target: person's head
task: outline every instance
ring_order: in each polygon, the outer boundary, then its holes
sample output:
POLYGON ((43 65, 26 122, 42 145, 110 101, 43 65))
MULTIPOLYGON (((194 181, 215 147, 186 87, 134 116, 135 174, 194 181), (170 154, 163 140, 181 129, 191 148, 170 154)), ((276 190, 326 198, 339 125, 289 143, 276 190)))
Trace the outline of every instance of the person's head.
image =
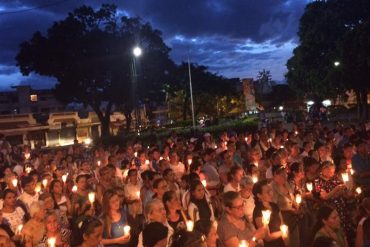
POLYGON ((321 172, 321 174, 324 178, 328 179, 332 178, 335 174, 335 166, 332 162, 328 161, 326 161, 322 163, 321 172))
POLYGON ((361 155, 366 155, 368 152, 368 145, 367 143, 363 141, 359 141, 356 145, 356 152, 361 155))
POLYGON ((238 192, 230 191, 223 194, 223 200, 226 213, 230 216, 237 219, 241 219, 244 215, 244 202, 239 193, 238 192))
POLYGON ((172 243, 172 247, 209 247, 206 243, 206 236, 196 231, 191 231, 191 232, 183 230, 180 230, 175 233, 172 238, 173 242, 172 243))
POLYGON ((171 150, 169 154, 170 161, 171 163, 175 163, 179 161, 179 158, 177 152, 175 150, 171 150))
POLYGON ((217 230, 217 222, 212 222, 208 220, 200 220, 195 223, 194 228, 195 231, 198 232, 206 237, 206 246, 209 247, 216 247, 217 237, 218 239, 217 230))
POLYGON ((167 211, 168 211, 171 209, 176 210, 180 210, 181 208, 181 203, 175 191, 168 191, 164 193, 163 198, 163 203, 167 211))
POLYGON ((228 181, 231 182, 239 183, 241 180, 244 174, 243 168, 239 166, 232 166, 228 174, 228 181))
POLYGON ((36 184, 32 176, 24 176, 26 177, 22 177, 21 182, 22 187, 25 192, 29 194, 33 194, 35 191, 36 184))
POLYGON ((270 184, 269 184, 267 180, 261 180, 254 184, 252 191, 254 196, 255 200, 262 202, 272 202, 273 198, 273 191, 270 184))
POLYGON ((343 148, 343 157, 348 160, 351 160, 353 155, 353 145, 350 143, 348 143, 344 145, 343 148))
POLYGON ((106 190, 103 196, 103 211, 106 215, 110 216, 112 212, 118 211, 120 208, 120 199, 116 191, 112 189, 107 189, 109 190, 106 190))
POLYGON ((63 186, 62 181, 55 179, 50 182, 50 188, 49 186, 50 193, 55 194, 62 194, 63 192, 63 186))
POLYGON ((166 226, 159 222, 152 222, 145 226, 145 227, 143 231, 143 246, 146 247, 166 247, 167 245, 168 228, 166 226))
POLYGON ((53 198, 51 194, 47 192, 42 193, 39 197, 39 201, 41 201, 42 202, 44 207, 46 211, 50 211, 50 210, 54 209, 55 205, 54 199, 53 198))
POLYGON ((327 206, 323 206, 318 210, 317 215, 317 222, 315 228, 316 232, 322 228, 325 227, 327 227, 333 230, 337 230, 340 229, 340 219, 338 213, 334 208, 327 206))
POLYGON ((281 165, 273 165, 272 168, 273 179, 275 183, 279 184, 283 184, 286 183, 287 179, 287 175, 285 167, 281 165))
POLYGON ((166 212, 165 208, 163 204, 160 200, 156 199, 153 199, 146 204, 144 210, 145 217, 148 222, 158 222, 165 223, 166 221, 166 212))
POLYGON ((317 173, 320 166, 319 162, 315 159, 311 157, 305 157, 303 160, 304 167, 306 172, 313 174, 317 173))
POLYGON ((316 238, 313 243, 312 247, 339 247, 339 246, 332 238, 324 236, 319 236, 321 237, 316 238))
POLYGON ((10 189, 5 189, 5 191, 3 193, 3 200, 4 206, 13 207, 15 207, 16 203, 16 192, 10 189))
POLYGON ((168 185, 166 181, 162 178, 158 178, 154 180, 153 185, 153 191, 158 199, 162 199, 164 193, 168 191, 168 185))
POLYGON ((291 164, 290 169, 290 178, 292 179, 296 179, 300 180, 304 178, 305 174, 304 173, 303 164, 302 164, 298 162, 295 162, 291 164))
POLYGON ((363 233, 365 234, 363 234, 365 238, 365 239, 368 243, 370 240, 370 218, 368 218, 364 221, 363 226, 363 233))
POLYGON ((45 220, 46 231, 49 233, 53 233, 55 234, 58 230, 59 227, 58 222, 58 218, 54 211, 53 211, 46 213, 45 220))
POLYGON ((95 218, 90 218, 90 217, 86 219, 79 225, 79 230, 82 237, 84 246, 94 247, 98 247, 102 239, 103 231, 103 225, 101 221, 95 218))
POLYGON ((76 176, 76 184, 79 191, 86 191, 88 186, 87 182, 88 178, 88 176, 84 174, 83 174, 76 176))
POLYGON ((164 170, 163 173, 163 178, 167 181, 171 182, 175 182, 176 179, 175 174, 171 168, 168 168, 164 170))
POLYGON ((31 218, 36 220, 39 221, 43 221, 45 216, 45 209, 43 203, 40 201, 36 201, 38 202, 33 202, 30 206, 29 213, 31 218))
POLYGON ((128 178, 129 182, 133 184, 137 184, 138 180, 138 171, 135 169, 130 169, 128 172, 128 178))
POLYGON ((204 198, 205 194, 204 186, 203 185, 200 180, 193 180, 190 185, 189 191, 190 191, 191 196, 191 200, 200 200, 204 198))
POLYGON ((240 193, 243 199, 244 198, 249 198, 251 196, 254 183, 251 177, 243 177, 240 182, 240 193))

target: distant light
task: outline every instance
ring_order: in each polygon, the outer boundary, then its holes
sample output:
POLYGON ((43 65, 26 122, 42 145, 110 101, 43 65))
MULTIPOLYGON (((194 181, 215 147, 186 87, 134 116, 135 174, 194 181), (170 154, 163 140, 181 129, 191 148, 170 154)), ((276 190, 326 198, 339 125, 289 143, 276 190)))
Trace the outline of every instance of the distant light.
POLYGON ((86 138, 84 141, 84 142, 86 145, 90 145, 92 143, 92 139, 90 138, 86 138))
POLYGON ((326 107, 331 106, 329 105, 333 105, 332 104, 331 100, 327 99, 327 100, 322 101, 322 104, 326 107))
POLYGON ((335 61, 334 64, 335 67, 337 67, 341 64, 340 63, 339 61, 335 61))
POLYGON ((283 106, 279 106, 278 110, 281 111, 283 111, 284 107, 283 106))
POLYGON ((142 55, 142 49, 140 47, 136 47, 133 49, 133 53, 135 57, 138 57, 142 55))
POLYGON ((307 104, 309 106, 311 106, 315 103, 312 101, 308 101, 307 104))

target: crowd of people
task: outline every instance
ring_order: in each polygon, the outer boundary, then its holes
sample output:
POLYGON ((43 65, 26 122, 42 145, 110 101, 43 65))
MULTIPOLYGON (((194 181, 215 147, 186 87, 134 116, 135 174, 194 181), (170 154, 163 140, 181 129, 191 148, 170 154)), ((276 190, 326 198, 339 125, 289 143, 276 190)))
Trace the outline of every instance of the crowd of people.
POLYGON ((79 246, 84 247, 110 247, 131 246, 150 247, 181 246, 236 247, 240 246, 291 247, 370 247, 370 125, 325 126, 318 122, 295 123, 287 130, 283 122, 277 122, 255 131, 211 133, 197 134, 191 137, 179 136, 174 132, 167 138, 153 140, 150 144, 137 141, 128 142, 125 146, 111 145, 106 146, 98 145, 90 146, 79 144, 51 149, 32 149, 28 146, 12 145, 0 136, 0 167, 1 189, 0 214, 0 246, 53 247, 79 246))

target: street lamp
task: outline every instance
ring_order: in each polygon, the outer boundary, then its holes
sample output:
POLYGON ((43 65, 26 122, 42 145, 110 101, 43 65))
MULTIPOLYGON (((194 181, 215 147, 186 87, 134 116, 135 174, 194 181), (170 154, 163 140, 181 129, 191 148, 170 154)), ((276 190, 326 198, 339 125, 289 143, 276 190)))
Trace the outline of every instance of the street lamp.
POLYGON ((133 50, 133 55, 136 57, 138 57, 142 55, 142 49, 141 48, 137 46, 137 48, 136 46, 133 50))
POLYGON ((340 63, 339 61, 335 61, 334 64, 335 67, 337 67, 341 64, 340 63))

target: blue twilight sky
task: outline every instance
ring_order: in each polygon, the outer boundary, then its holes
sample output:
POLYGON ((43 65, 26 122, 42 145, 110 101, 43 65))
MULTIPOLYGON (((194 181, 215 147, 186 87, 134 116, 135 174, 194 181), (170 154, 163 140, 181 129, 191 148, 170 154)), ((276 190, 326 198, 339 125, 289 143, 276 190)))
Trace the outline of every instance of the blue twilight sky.
POLYGON ((177 64, 187 59, 189 49, 191 62, 208 66, 211 71, 227 77, 256 77, 259 70, 266 69, 271 71, 273 79, 277 81, 283 81, 286 70, 286 63, 298 41, 297 34, 300 17, 308 0, 118 0, 114 1, 110 0, 0 0, 0 90, 9 90, 10 86, 21 85, 31 85, 36 88, 48 88, 53 87, 55 79, 43 77, 34 74, 24 78, 16 65, 15 57, 18 51, 20 42, 31 39, 33 33, 37 31, 45 32, 54 22, 65 18, 67 14, 75 8, 85 4, 98 8, 102 3, 113 3, 117 5, 121 14, 132 16, 139 16, 146 21, 150 22, 154 28, 161 30, 166 44, 172 48, 171 56, 177 64))

